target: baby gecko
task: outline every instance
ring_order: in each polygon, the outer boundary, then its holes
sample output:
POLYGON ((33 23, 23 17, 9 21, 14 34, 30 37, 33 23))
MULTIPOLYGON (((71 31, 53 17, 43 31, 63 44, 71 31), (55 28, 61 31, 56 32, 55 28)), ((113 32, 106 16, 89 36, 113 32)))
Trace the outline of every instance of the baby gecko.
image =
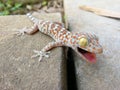
POLYGON ((48 35, 54 39, 54 40, 55 41, 51 42, 42 49, 40 51, 34 50, 34 53, 37 53, 31 57, 35 57, 39 56, 39 61, 41 61, 43 57, 49 57, 49 55, 47 54, 49 54, 51 49, 59 46, 66 46, 71 48, 81 57, 85 60, 92 63, 96 62, 96 55, 97 53, 101 53, 103 52, 103 48, 102 47, 99 43, 98 37, 94 34, 82 32, 73 33, 69 31, 62 26, 62 24, 55 22, 47 21, 38 19, 34 17, 29 13, 27 15, 30 20, 34 23, 34 27, 33 25, 32 27, 28 29, 29 28, 25 28, 19 31, 20 36, 21 34, 24 35, 25 33, 30 35, 38 31, 39 31, 47 35, 48 35))

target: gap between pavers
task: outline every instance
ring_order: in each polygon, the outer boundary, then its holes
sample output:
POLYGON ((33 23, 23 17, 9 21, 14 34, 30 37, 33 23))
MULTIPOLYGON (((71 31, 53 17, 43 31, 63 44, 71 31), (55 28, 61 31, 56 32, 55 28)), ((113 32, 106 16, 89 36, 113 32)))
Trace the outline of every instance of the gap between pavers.
POLYGON ((89 64, 83 60, 74 52, 73 51, 75 62, 76 74, 77 84, 78 90, 119 90, 120 88, 120 46, 120 24, 119 20, 112 19, 96 15, 92 13, 85 11, 79 9, 79 6, 82 5, 88 5, 100 8, 105 8, 109 10, 112 10, 120 12, 120 0, 113 0, 115 1, 109 0, 68 0, 64 0, 65 12, 67 19, 69 23, 70 30, 73 32, 94 32, 99 38, 101 44, 102 44, 104 50, 102 55, 97 55, 97 59, 98 59, 96 64, 89 64))
MULTIPOLYGON (((0 19, 0 90, 6 89, 6 90, 10 89, 8 90, 66 90, 66 65, 65 54, 63 48, 59 47, 55 49, 51 50, 50 57, 51 58, 45 59, 47 58, 43 58, 43 61, 40 62, 38 61, 39 57, 31 59, 31 57, 34 53, 33 52, 34 48, 36 50, 40 50, 46 45, 50 42, 54 40, 50 38, 50 37, 39 32, 33 35, 26 35, 18 37, 19 36, 14 35, 16 31, 25 27, 25 26, 30 27, 34 24, 26 17, 26 15, 12 15, 10 16, 1 16, 0 19)), ((61 17, 60 13, 46 14, 37 14, 39 13, 33 15, 41 19, 55 21, 61 22, 61 17)))

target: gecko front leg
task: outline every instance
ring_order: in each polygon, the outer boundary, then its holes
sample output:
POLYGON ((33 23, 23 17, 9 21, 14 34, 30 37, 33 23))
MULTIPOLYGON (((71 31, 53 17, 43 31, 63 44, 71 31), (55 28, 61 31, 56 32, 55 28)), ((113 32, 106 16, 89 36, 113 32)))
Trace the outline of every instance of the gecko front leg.
POLYGON ((38 27, 37 24, 38 23, 34 24, 35 25, 30 28, 28 28, 26 27, 18 31, 17 35, 24 35, 26 32, 26 34, 30 34, 30 35, 38 31, 38 27))
POLYGON ((31 57, 33 58, 39 56, 39 61, 41 61, 43 57, 47 57, 48 59, 49 55, 47 55, 51 52, 48 50, 52 50, 50 49, 60 46, 62 46, 62 42, 50 42, 49 44, 44 47, 41 51, 34 50, 34 53, 37 53, 31 57))

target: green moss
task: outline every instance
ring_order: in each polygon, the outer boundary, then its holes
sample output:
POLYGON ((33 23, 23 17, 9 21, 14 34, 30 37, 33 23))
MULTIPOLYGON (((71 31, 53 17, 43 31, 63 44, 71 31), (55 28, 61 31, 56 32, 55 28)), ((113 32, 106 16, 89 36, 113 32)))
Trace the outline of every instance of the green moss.
POLYGON ((12 0, 8 0, 5 2, 0 2, 0 15, 8 15, 13 12, 21 8, 22 7, 22 3, 18 3, 12 4, 12 0))
POLYGON ((48 2, 47 0, 43 0, 42 2, 42 6, 45 6, 49 3, 48 2))

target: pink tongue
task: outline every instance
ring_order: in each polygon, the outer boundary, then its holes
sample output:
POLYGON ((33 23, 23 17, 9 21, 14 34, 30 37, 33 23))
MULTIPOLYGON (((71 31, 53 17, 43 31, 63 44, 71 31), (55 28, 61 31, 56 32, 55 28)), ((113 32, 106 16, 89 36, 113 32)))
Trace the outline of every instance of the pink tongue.
POLYGON ((97 62, 96 61, 96 55, 93 53, 86 53, 82 54, 87 58, 87 60, 93 63, 97 62))

